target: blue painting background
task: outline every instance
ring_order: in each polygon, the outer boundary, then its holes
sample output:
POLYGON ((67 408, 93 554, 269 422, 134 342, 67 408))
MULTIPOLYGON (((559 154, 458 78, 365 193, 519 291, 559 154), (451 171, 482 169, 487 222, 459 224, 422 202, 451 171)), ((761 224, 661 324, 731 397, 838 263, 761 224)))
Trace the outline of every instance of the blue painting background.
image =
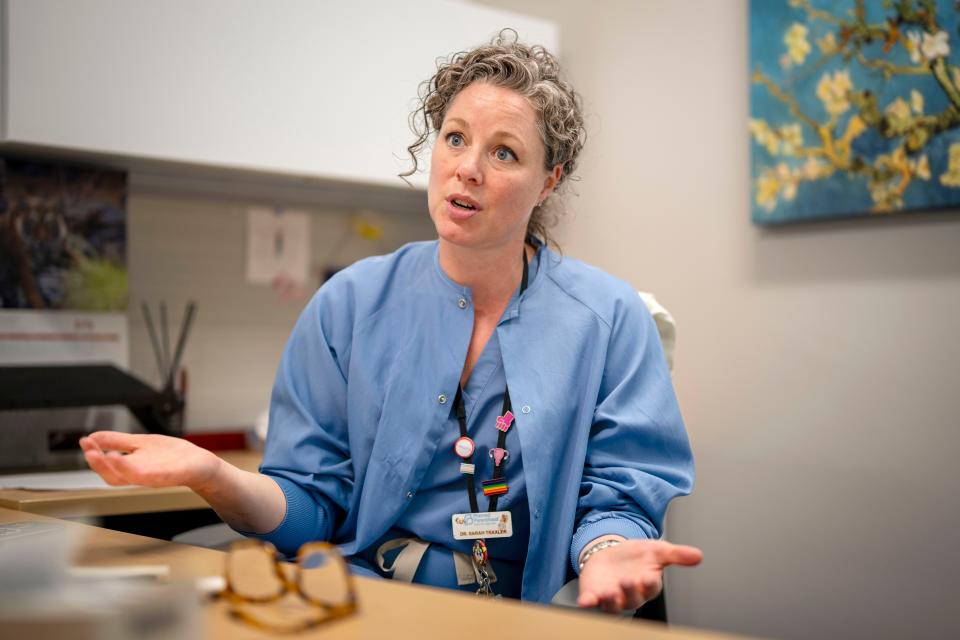
MULTIPOLYGON (((868 69, 855 60, 846 61, 839 55, 822 64, 822 53, 815 42, 837 27, 819 20, 809 20, 804 9, 790 7, 787 0, 750 0, 750 73, 759 68, 782 89, 797 99, 801 110, 815 120, 823 122, 829 116, 816 92, 822 74, 848 68, 854 91, 868 89, 877 95, 881 111, 898 97, 908 100, 913 88, 923 95, 925 103, 924 113, 933 114, 945 109, 950 102, 932 75, 920 76, 893 75, 888 81, 880 70, 868 69), (812 48, 804 64, 784 70, 779 61, 787 49, 783 36, 794 22, 808 26, 807 39, 812 48)), ((758 224, 775 224, 835 217, 870 216, 874 205, 864 177, 852 177, 840 172, 814 182, 801 182, 793 201, 780 197, 775 208, 769 211, 756 203, 756 182, 763 168, 775 166, 785 158, 772 156, 751 137, 751 204, 753 221, 758 224)), ((960 204, 960 189, 943 186, 937 178, 947 170, 949 144, 960 141, 960 128, 938 134, 922 151, 929 158, 931 179, 927 181, 913 180, 904 194, 902 211, 937 208, 960 204)), ((800 121, 790 114, 788 106, 772 96, 762 84, 750 82, 750 117, 764 119, 772 127, 800 121)), ((952 66, 960 62, 960 40, 958 36, 958 15, 952 0, 939 0, 937 19, 940 27, 949 34, 951 50, 947 60, 952 66)), ((852 150, 870 160, 880 153, 889 153, 901 144, 901 138, 884 139, 872 128, 853 140, 852 150)), ((909 54, 899 43, 887 54, 882 53, 883 42, 876 42, 861 49, 866 56, 888 60, 897 64, 912 65, 909 54)), ((853 0, 813 0, 811 5, 846 19, 855 6, 853 0)), ((866 5, 868 23, 884 21, 895 13, 884 8, 879 0, 867 0, 866 5)), ((852 104, 850 109, 840 116, 836 130, 842 133, 857 110, 852 104)), ((804 144, 809 145, 817 139, 813 130, 802 122, 804 144)))

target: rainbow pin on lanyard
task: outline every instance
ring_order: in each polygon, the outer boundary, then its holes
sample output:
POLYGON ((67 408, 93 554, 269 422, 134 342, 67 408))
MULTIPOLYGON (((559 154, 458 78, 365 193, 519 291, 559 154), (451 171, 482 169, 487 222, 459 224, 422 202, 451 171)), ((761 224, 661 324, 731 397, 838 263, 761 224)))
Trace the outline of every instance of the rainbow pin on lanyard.
POLYGON ((484 495, 488 497, 503 495, 508 492, 508 486, 506 480, 503 478, 495 478, 482 481, 482 490, 484 495))

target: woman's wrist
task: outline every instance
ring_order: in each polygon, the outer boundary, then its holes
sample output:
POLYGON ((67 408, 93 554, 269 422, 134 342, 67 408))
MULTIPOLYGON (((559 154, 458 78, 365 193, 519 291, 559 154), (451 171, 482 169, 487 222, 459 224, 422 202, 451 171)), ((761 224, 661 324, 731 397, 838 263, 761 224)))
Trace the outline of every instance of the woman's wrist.
POLYGON ((596 538, 585 545, 580 554, 578 561, 578 565, 579 571, 582 571, 586 564, 594 555, 603 550, 620 544, 627 539, 617 534, 608 534, 596 538))
POLYGON ((206 499, 214 497, 219 493, 226 481, 224 475, 229 472, 230 465, 214 453, 206 450, 203 451, 209 457, 204 467, 209 465, 210 469, 205 469, 206 473, 189 484, 188 487, 197 494, 206 499))

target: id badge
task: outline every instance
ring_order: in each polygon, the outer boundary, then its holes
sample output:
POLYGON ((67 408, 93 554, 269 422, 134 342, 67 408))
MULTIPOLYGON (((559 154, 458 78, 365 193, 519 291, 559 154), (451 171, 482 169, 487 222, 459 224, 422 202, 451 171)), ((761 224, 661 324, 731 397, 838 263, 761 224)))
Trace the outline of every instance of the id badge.
POLYGON ((495 512, 467 513, 453 514, 452 519, 452 530, 455 540, 474 539, 499 538, 511 537, 513 533, 511 513, 507 511, 497 511, 495 512))

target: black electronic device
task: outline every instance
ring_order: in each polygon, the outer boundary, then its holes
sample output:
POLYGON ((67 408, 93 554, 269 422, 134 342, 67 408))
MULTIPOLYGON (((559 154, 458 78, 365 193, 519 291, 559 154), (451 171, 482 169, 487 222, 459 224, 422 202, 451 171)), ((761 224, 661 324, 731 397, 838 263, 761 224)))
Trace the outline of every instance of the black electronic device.
POLYGON ((54 365, 0 366, 0 411, 75 408, 117 405, 127 407, 147 432, 175 435, 182 434, 183 395, 169 384, 159 391, 129 373, 109 364, 62 364, 54 365))
POLYGON ((163 385, 159 390, 134 375, 112 364, 102 363, 78 364, 37 364, 0 366, 0 427, 0 450, 0 468, 52 467, 76 464, 79 438, 92 429, 77 426, 78 416, 86 416, 91 408, 125 406, 147 432, 175 436, 182 435, 185 404, 185 386, 182 381, 178 388, 175 380, 179 364, 196 311, 196 303, 188 302, 173 356, 169 352, 166 305, 159 305, 162 336, 158 337, 148 308, 145 303, 142 308, 163 385))

